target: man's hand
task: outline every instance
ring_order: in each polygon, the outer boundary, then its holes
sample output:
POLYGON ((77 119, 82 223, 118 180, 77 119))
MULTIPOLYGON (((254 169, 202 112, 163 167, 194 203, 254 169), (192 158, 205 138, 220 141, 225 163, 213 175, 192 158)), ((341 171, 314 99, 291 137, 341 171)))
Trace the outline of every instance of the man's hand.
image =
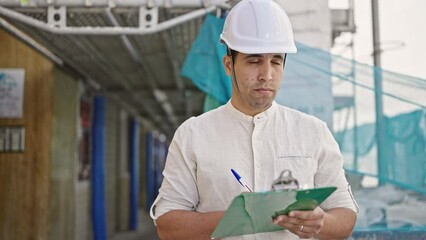
POLYGON ((292 211, 287 215, 281 215, 273 220, 274 224, 285 228, 289 231, 297 235, 301 238, 311 238, 316 236, 320 232, 323 227, 324 223, 324 219, 325 213, 319 206, 312 211, 292 211))
POLYGON ((285 228, 291 232, 297 235, 301 238, 310 238, 314 237, 320 239, 345 239, 351 235, 356 219, 356 213, 350 209, 344 208, 336 208, 323 211, 319 206, 312 211, 291 211, 288 216, 286 215, 281 215, 273 220, 275 224, 285 228))

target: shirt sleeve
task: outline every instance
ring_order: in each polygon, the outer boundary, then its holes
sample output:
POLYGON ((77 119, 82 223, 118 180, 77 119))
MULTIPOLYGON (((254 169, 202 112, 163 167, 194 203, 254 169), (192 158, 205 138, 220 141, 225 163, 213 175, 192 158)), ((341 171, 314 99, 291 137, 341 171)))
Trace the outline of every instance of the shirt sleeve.
POLYGON ((179 127, 174 136, 170 145, 166 161, 165 168, 163 172, 164 179, 158 195, 151 208, 151 212, 150 214, 154 221, 160 216, 172 210, 181 210, 194 211, 199 201, 199 197, 196 182, 196 170, 197 166, 193 156, 190 152, 190 142, 191 134, 187 123, 179 127))
POLYGON ((330 131, 325 123, 321 121, 320 142, 320 148, 318 152, 318 170, 315 176, 315 187, 334 186, 338 189, 320 205, 325 210, 341 207, 350 209, 357 213, 359 211, 358 206, 354 198, 349 184, 346 179, 343 167, 343 159, 338 145, 330 131))

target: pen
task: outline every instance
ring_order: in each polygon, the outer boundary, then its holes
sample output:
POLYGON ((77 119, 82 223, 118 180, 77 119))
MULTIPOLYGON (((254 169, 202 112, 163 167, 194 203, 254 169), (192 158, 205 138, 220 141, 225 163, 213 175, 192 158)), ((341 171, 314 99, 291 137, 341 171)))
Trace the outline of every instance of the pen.
POLYGON ((250 192, 253 192, 253 190, 244 182, 239 174, 233 169, 231 169, 231 171, 236 179, 237 179, 238 182, 250 192))

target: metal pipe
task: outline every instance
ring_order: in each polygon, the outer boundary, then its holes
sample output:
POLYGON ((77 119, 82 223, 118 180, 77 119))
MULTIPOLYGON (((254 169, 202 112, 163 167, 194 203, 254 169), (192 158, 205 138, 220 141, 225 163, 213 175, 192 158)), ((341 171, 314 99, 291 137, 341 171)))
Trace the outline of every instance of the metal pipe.
POLYGON ((164 31, 162 35, 163 38, 166 44, 167 51, 168 55, 173 71, 174 78, 179 94, 178 98, 175 100, 178 101, 184 108, 187 103, 188 102, 186 98, 184 98, 185 85, 183 80, 181 76, 180 75, 180 68, 177 59, 176 47, 174 37, 171 31, 164 31))
POLYGON ((195 10, 186 14, 181 15, 170 20, 159 23, 154 27, 150 28, 121 27, 69 27, 61 28, 50 26, 46 23, 27 16, 4 7, 0 6, 0 15, 8 17, 26 24, 52 33, 59 34, 87 35, 142 35, 151 34, 166 30, 175 26, 205 15, 206 14, 212 12, 217 9, 218 6, 210 6, 206 8, 202 9, 195 10))
POLYGON ((372 17, 373 45, 374 66, 375 100, 376 122, 377 157, 378 171, 379 180, 379 184, 383 185, 389 177, 389 167, 386 161, 384 154, 385 148, 384 137, 385 131, 383 111, 382 86, 381 58, 380 34, 379 11, 379 5, 378 0, 372 0, 372 17))
POLYGON ((379 9, 379 5, 378 0, 372 0, 372 19, 373 49, 374 65, 378 67, 381 67, 381 51, 380 40, 381 42, 380 35, 380 28, 379 9))
POLYGON ((78 7, 139 7, 143 6, 170 7, 195 8, 203 7, 213 5, 227 5, 225 0, 180 0, 176 1, 166 0, 89 0, 57 0, 53 1, 45 0, 33 0, 26 3, 25 1, 9 0, 0 0, 1 6, 12 7, 42 7, 55 6, 78 7))
POLYGON ((0 17, 0 26, 2 26, 5 30, 9 32, 29 45, 33 48, 41 53, 58 65, 63 66, 64 63, 62 59, 57 56, 46 48, 35 41, 30 37, 4 19, 0 17))
POLYGON ((355 7, 354 0, 349 0, 349 24, 351 31, 351 38, 350 42, 352 62, 351 67, 351 75, 354 83, 352 84, 353 98, 353 140, 354 144, 353 167, 354 171, 358 171, 359 146, 358 145, 358 125, 357 127, 358 119, 357 106, 356 102, 357 98, 357 87, 356 82, 357 82, 355 57, 354 38, 354 32, 356 28, 355 23, 355 14, 354 16, 355 7))

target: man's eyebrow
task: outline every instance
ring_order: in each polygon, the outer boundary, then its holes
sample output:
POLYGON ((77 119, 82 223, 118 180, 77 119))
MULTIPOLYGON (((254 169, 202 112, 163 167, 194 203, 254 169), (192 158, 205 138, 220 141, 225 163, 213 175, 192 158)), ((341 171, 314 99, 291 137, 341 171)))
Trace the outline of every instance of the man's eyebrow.
POLYGON ((245 59, 252 58, 258 58, 263 56, 260 54, 250 54, 248 55, 247 56, 246 54, 245 59))
POLYGON ((284 57, 282 55, 276 54, 278 55, 274 55, 273 58, 278 58, 282 60, 284 60, 284 57))
MULTIPOLYGON (((250 55, 246 55, 245 58, 245 59, 254 58, 261 58, 264 56, 260 54, 248 54, 250 55)), ((273 58, 278 58, 282 60, 284 60, 284 57, 282 55, 278 54, 274 55, 273 54, 273 58)))

